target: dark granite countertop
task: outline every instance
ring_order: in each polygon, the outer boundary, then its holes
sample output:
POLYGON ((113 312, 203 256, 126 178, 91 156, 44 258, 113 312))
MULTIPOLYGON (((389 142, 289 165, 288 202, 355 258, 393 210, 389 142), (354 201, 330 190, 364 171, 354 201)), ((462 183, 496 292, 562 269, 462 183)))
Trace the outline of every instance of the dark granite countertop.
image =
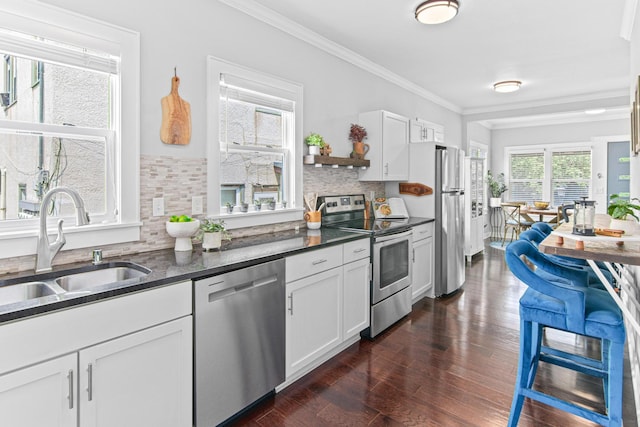
MULTIPOLYGON (((305 251, 328 247, 367 237, 366 235, 327 228, 316 230, 287 231, 234 239, 229 242, 224 242, 220 251, 204 252, 198 244, 192 252, 177 252, 172 249, 167 249, 111 258, 105 258, 103 262, 132 262, 148 268, 152 271, 143 278, 131 282, 110 284, 88 292, 70 292, 57 295, 51 295, 8 304, 0 305, 0 323, 11 321, 100 300, 182 281, 196 279, 226 272, 277 259, 305 251)), ((0 282, 0 287, 26 281, 45 281, 60 276, 62 271, 85 269, 92 264, 88 262, 55 266, 53 272, 35 275, 30 271, 2 276, 0 282)))
MULTIPOLYGON (((328 228, 317 230, 303 230, 297 233, 293 230, 234 239, 229 242, 225 242, 219 251, 203 252, 201 246, 196 245, 192 252, 177 252, 172 249, 166 249, 104 259, 105 263, 131 262, 145 267, 151 270, 149 274, 140 279, 106 285, 84 292, 69 292, 0 305, 0 323, 7 322, 126 294, 182 281, 196 279, 219 274, 277 259, 305 251, 328 247, 367 237, 369 235, 328 228)), ((81 272, 92 265, 88 262, 67 264, 54 267, 53 272, 35 275, 30 271, 5 275, 0 278, 0 287, 27 281, 46 281, 61 276, 61 272, 81 272)), ((415 226, 434 221, 433 218, 410 217, 409 224, 415 226)))

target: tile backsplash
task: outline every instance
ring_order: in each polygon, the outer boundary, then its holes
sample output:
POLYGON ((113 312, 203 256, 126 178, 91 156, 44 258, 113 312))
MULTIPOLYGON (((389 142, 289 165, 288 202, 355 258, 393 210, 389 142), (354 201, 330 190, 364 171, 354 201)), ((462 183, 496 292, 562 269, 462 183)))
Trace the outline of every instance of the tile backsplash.
MULTIPOLYGON (((104 258, 168 248, 174 246, 174 240, 165 232, 165 223, 170 215, 191 212, 191 197, 201 195, 206 206, 206 185, 207 162, 205 158, 179 158, 167 156, 155 156, 141 155, 140 160, 140 219, 142 223, 139 241, 113 245, 101 246, 104 258), (152 217, 152 199, 163 196, 165 204, 165 216, 152 217)), ((303 170, 304 193, 316 192, 320 195, 353 194, 362 194, 369 195, 372 190, 378 197, 384 195, 385 188, 382 182, 359 182, 357 169, 335 168, 327 167, 317 168, 311 165, 304 165, 303 170)), ((297 225, 304 226, 302 219, 294 222, 232 230, 232 236, 238 237, 279 231, 293 228, 297 225)), ((3 260, 0 264, 0 274, 34 269, 35 256, 23 256, 3 260)), ((60 251, 54 260, 54 265, 91 260, 91 248, 60 251)))

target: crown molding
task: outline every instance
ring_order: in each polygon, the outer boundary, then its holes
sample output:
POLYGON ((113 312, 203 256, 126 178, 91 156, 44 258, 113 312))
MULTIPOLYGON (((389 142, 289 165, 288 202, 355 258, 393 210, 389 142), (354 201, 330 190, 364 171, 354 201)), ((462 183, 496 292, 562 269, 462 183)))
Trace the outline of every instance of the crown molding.
POLYGON ((630 41, 632 35, 633 29, 636 13, 637 8, 638 0, 625 0, 624 6, 621 26, 620 35, 624 40, 630 41))
POLYGON ((260 4, 253 0, 218 0, 222 3, 293 36, 309 44, 368 72, 392 83, 408 91, 456 113, 461 114, 463 110, 458 106, 440 97, 359 54, 287 18, 271 9, 260 4))
POLYGON ((622 119, 629 120, 629 107, 612 108, 600 115, 589 115, 581 111, 576 111, 572 112, 534 115, 507 118, 482 120, 478 122, 490 130, 508 129, 530 127, 554 125, 561 125, 575 123, 597 122, 602 121, 618 120, 622 119))

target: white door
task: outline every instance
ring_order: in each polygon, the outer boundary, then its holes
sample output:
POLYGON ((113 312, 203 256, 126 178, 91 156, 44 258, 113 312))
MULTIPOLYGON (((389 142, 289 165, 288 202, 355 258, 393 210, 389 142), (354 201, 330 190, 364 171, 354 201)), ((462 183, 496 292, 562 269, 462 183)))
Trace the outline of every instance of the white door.
POLYGON ((344 265, 343 292, 344 309, 343 310, 343 341, 357 335, 369 326, 370 308, 370 258, 363 259, 344 265))
POLYGON ((343 270, 341 266, 286 284, 287 303, 286 330, 286 374, 287 378, 317 358, 341 343, 342 317, 342 290, 343 270))
POLYGON ((73 353, 17 371, 0 376, 0 425, 15 427, 77 427, 77 353, 73 353))
POLYGON ((183 318, 91 347, 80 352, 79 366, 81 374, 80 389, 80 426, 85 427, 190 427, 192 423, 192 316, 183 318))

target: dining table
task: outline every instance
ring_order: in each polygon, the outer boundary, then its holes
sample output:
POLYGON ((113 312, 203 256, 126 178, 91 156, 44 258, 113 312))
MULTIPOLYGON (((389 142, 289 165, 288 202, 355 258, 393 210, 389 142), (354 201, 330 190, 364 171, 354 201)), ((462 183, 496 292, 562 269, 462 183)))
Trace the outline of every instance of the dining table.
POLYGON ((552 217, 545 221, 551 224, 555 224, 559 223, 559 211, 555 208, 539 209, 531 206, 521 207, 521 215, 527 217, 532 223, 536 221, 530 216, 537 215, 538 217, 538 221, 543 222, 545 217, 552 217))
MULTIPOLYGON (((594 272, 623 313, 625 320, 634 330, 636 334, 640 337, 640 324, 636 316, 629 307, 633 307, 635 312, 640 312, 640 303, 636 297, 639 293, 640 284, 627 279, 629 275, 623 274, 624 266, 640 266, 640 225, 636 234, 614 237, 602 235, 588 236, 573 234, 573 227, 571 223, 562 223, 539 244, 539 250, 543 253, 570 257, 585 260, 594 272), (609 282, 596 262, 603 264, 612 275, 615 280, 616 286, 609 282)), ((595 214, 595 229, 609 229, 610 216, 603 214, 595 214)))

